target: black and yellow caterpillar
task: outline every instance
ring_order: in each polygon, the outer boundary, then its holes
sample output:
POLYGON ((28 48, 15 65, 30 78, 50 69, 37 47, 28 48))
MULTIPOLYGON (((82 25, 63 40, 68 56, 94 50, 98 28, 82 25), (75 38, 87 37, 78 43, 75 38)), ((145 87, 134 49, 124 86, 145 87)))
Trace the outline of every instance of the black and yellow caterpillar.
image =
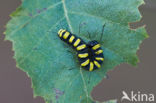
POLYGON ((103 51, 100 45, 97 41, 94 40, 89 42, 90 43, 85 43, 82 39, 71 33, 63 29, 61 29, 58 31, 58 35, 60 38, 62 40, 73 47, 77 52, 78 59, 80 63, 81 67, 82 67, 87 70, 90 71, 92 71, 101 67, 101 65, 104 60, 103 51))

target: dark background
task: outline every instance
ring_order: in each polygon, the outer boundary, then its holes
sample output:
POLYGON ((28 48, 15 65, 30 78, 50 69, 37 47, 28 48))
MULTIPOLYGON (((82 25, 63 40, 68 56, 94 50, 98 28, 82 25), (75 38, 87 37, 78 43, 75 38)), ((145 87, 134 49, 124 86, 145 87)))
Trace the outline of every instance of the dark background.
MULTIPOLYGON (((152 93, 156 95, 156 70, 155 66, 156 60, 156 33, 156 0, 146 0, 146 5, 142 5, 139 9, 143 17, 141 21, 141 22, 133 24, 132 27, 134 28, 141 25, 146 24, 146 28, 148 33, 150 36, 150 38, 145 40, 140 46, 140 50, 137 52, 140 59, 140 62, 137 67, 133 67, 127 64, 123 64, 115 68, 115 70, 109 72, 108 75, 108 79, 104 79, 99 85, 94 88, 92 94, 93 98, 99 101, 102 101, 116 98, 120 101, 121 96, 122 98, 122 92, 123 90, 127 92, 128 93, 133 90, 136 94, 139 90, 142 93, 152 93)), ((20 0, 0 0, 0 99, 0 103, 44 103, 44 101, 41 97, 33 98, 33 91, 31 87, 31 81, 24 72, 16 68, 16 63, 14 59, 11 57, 13 57, 12 44, 8 41, 4 41, 4 35, 1 35, 4 31, 5 29, 5 25, 8 21, 10 19, 9 14, 17 8, 20 4, 20 0)), ((130 103, 127 101, 125 101, 121 103, 130 103)))

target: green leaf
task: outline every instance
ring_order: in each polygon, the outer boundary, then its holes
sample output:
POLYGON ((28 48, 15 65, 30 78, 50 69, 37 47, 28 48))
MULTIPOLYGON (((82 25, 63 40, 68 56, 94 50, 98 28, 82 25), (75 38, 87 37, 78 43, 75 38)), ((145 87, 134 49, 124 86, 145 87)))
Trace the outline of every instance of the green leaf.
POLYGON ((32 80, 32 87, 34 90, 34 96, 42 96, 47 103, 92 103, 92 99, 90 95, 91 90, 106 76, 106 72, 112 69, 116 66, 122 63, 126 63, 136 65, 139 61, 136 53, 141 43, 148 36, 143 26, 134 30, 130 29, 128 23, 131 22, 135 22, 140 20, 141 16, 137 7, 144 3, 143 0, 61 0, 23 0, 21 5, 15 12, 11 14, 12 19, 8 22, 6 32, 6 40, 12 41, 13 45, 13 49, 15 53, 14 57, 17 63, 17 67, 25 71, 32 80), (60 28, 66 29, 73 33, 82 38, 87 42, 91 40, 95 40, 99 41, 104 51, 104 57, 105 59, 101 69, 91 72, 86 71, 83 69, 81 69, 77 59, 75 50, 74 50, 58 38, 57 33, 60 28), (101 38, 102 25, 106 24, 103 37, 101 38), (79 34, 79 25, 81 26, 80 30, 81 32, 79 34), (87 35, 89 31, 91 38, 87 35))

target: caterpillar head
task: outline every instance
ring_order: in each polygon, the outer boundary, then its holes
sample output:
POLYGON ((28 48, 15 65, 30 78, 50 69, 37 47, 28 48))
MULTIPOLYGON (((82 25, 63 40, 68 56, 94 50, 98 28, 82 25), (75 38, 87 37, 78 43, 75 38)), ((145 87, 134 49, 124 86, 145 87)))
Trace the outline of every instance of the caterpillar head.
POLYGON ((58 36, 61 37, 62 37, 63 32, 67 31, 64 29, 60 29, 58 32, 58 36))

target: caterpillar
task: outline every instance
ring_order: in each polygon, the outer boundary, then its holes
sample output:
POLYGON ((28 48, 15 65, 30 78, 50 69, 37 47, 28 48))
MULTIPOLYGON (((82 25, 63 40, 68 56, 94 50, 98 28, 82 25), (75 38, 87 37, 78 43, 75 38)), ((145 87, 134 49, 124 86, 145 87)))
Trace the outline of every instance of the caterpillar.
POLYGON ((91 41, 87 43, 85 43, 82 39, 71 33, 63 29, 60 29, 58 32, 58 34, 59 38, 65 42, 73 47, 77 52, 78 59, 82 68, 86 69, 84 70, 92 71, 101 67, 101 63, 102 64, 104 60, 103 51, 99 43, 95 40, 91 41))

